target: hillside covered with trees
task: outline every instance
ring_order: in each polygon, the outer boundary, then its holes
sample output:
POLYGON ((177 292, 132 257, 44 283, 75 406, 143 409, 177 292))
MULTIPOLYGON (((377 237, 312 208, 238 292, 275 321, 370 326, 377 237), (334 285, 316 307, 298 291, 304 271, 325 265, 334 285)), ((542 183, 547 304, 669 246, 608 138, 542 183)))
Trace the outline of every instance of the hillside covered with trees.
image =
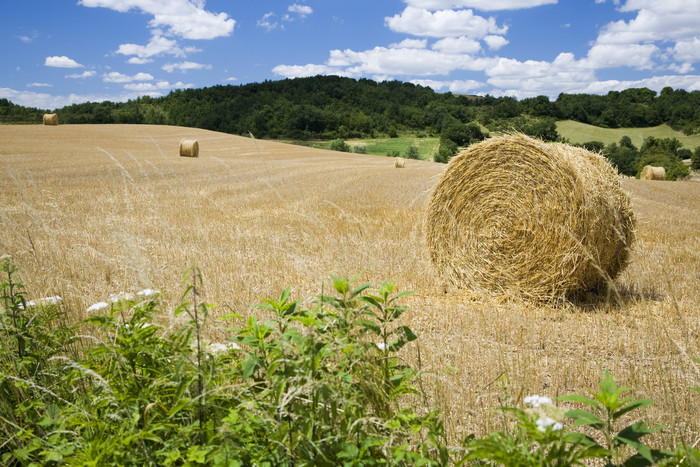
MULTIPOLYGON (((462 147, 483 139, 491 132, 519 131, 546 141, 558 140, 556 121, 570 120, 606 128, 653 127, 664 123, 688 135, 700 132, 700 91, 675 90, 667 86, 660 93, 644 88, 610 92, 606 95, 560 94, 555 101, 543 96, 518 100, 512 97, 470 96, 434 92, 431 88, 398 81, 377 82, 367 79, 355 79, 333 76, 318 76, 240 85, 221 85, 198 89, 176 90, 161 98, 143 97, 122 103, 100 102, 76 104, 53 110, 63 123, 122 123, 180 125, 260 138, 294 140, 298 141, 390 137, 406 134, 440 137, 440 149, 434 156, 435 161, 446 162, 462 147)), ((672 179, 688 173, 681 160, 690 156, 691 148, 681 149, 679 141, 648 140, 639 148, 634 147, 629 138, 607 147, 596 141, 585 144, 591 149, 604 152, 623 174, 638 175, 642 163, 665 165, 672 179)), ((40 122, 43 110, 19 106, 0 98, 0 123, 40 122)), ((693 156, 694 164, 700 168, 699 147, 693 156)))
MULTIPOLYGON (((517 117, 560 120, 571 120, 608 128, 655 126, 664 123, 690 134, 700 130, 700 91, 675 90, 667 86, 660 93, 644 88, 610 92, 606 95, 560 94, 554 102, 545 96, 517 100, 511 97, 482 97, 437 93, 430 88, 397 81, 377 82, 367 79, 357 80, 333 76, 318 76, 307 78, 289 79, 242 85, 222 85, 199 89, 177 90, 161 98, 143 97, 123 103, 106 102, 76 104, 55 110, 63 123, 134 123, 190 126, 246 136, 249 132, 260 138, 278 138, 299 140, 368 137, 399 132, 439 134, 451 124, 476 121, 490 128, 517 117)), ((27 109, 2 99, 0 103, 0 122, 28 121, 40 122, 41 112, 37 109, 27 109)))

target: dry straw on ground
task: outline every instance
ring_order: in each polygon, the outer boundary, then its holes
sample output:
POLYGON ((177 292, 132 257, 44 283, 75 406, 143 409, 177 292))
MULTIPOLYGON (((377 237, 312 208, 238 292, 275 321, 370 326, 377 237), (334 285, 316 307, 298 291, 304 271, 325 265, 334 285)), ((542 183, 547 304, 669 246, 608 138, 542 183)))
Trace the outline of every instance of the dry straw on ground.
POLYGON ((470 147, 453 159, 432 193, 426 219, 426 234, 431 258, 438 271, 454 284, 501 293, 516 291, 535 300, 551 300, 606 285, 626 266, 634 234, 634 221, 629 197, 621 191, 619 176, 604 158, 582 149, 562 144, 549 144, 518 134, 490 139, 470 147))
POLYGON ((395 165, 394 163, 395 168, 405 168, 405 159, 398 157, 396 157, 395 160, 395 165))
POLYGON ((180 156, 185 157, 198 157, 199 153, 199 144, 197 140, 182 139, 180 143, 179 152, 180 156))
POLYGON ((49 125, 53 126, 58 125, 58 118, 56 114, 52 114, 44 114, 43 117, 43 124, 45 125, 49 125))
MULTIPOLYGON (((402 398, 402 403, 427 409, 435 401, 445 416, 445 428, 450 442, 458 444, 469 433, 483 434, 504 428, 502 414, 492 409, 509 400, 517 404, 528 393, 553 396, 595 390, 606 368, 619 384, 637 388, 636 395, 657 401, 645 410, 651 422, 666 425, 657 446, 700 440, 697 393, 687 388, 700 386, 700 367, 688 357, 700 357, 700 182, 649 183, 635 179, 622 179, 638 220, 633 261, 615 283, 623 301, 555 306, 455 290, 447 294, 434 274, 425 241, 423 218, 430 192, 447 166, 419 159, 408 161, 408 170, 396 170, 388 157, 320 150, 184 127, 151 125, 60 125, 51 132, 39 125, 0 125, 0 253, 14 257, 31 298, 61 295, 70 322, 85 318, 87 307, 116 293, 152 288, 166 292, 165 313, 157 318, 171 331, 179 321, 171 315, 183 291, 182 274, 196 260, 204 275, 203 301, 215 303, 208 326, 234 326, 254 315, 267 320, 264 310, 250 306, 291 286, 292 297, 308 303, 319 293, 328 293, 329 274, 351 277, 363 273, 356 284, 393 280, 398 290, 416 291, 398 302, 411 308, 400 318, 421 337, 402 351, 401 358, 422 368, 430 400, 402 398), (194 164, 187 158, 172 157, 183 135, 199 141, 207 153, 194 164), (235 312, 244 318, 224 323, 217 318, 235 312)), ((209 327, 206 334, 222 343, 231 333, 209 327)))
POLYGON ((647 180, 665 180, 666 176, 665 167, 658 167, 646 165, 641 172, 640 179, 647 180))

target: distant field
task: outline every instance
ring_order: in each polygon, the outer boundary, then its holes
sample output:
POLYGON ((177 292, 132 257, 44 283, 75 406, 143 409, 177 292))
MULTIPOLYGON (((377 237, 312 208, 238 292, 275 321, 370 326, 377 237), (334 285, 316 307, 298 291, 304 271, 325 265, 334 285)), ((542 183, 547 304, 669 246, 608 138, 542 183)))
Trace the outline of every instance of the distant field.
MULTIPOLYGON (((392 138, 360 139, 353 139, 345 141, 351 148, 355 146, 365 146, 368 154, 384 156, 393 151, 398 151, 399 155, 403 156, 411 145, 417 145, 421 159, 430 161, 437 151, 439 146, 439 138, 419 138, 416 136, 402 136, 404 137, 392 138)), ((331 141, 315 141, 311 142, 305 142, 304 145, 325 149, 329 147, 331 141)))
MULTIPOLYGON (((195 259, 204 274, 203 299, 218 305, 211 313, 213 318, 235 312, 247 317, 265 312, 250 305, 265 297, 277 297, 288 284, 294 298, 308 302, 320 293, 330 274, 352 276, 362 274, 358 282, 395 281, 399 289, 417 292, 401 301, 412 308, 401 317, 418 334, 425 387, 446 418, 446 429, 451 443, 470 432, 479 434, 503 428, 503 415, 493 409, 505 403, 520 404, 526 394, 554 396, 594 391, 606 368, 620 385, 636 387, 638 396, 656 400, 644 414, 651 422, 667 426, 655 440, 667 444, 700 440, 699 394, 687 388, 700 385, 700 369, 689 357, 700 357, 700 183, 622 180, 624 190, 630 193, 638 222, 633 264, 617 280, 622 303, 601 302, 555 306, 536 306, 514 297, 491 298, 475 291, 447 290, 432 269, 425 244, 423 218, 429 192, 447 166, 427 161, 407 161, 406 169, 395 169, 393 161, 383 157, 326 151, 190 128, 150 125, 0 125, 0 255, 11 253, 33 298, 60 295, 75 319, 84 317, 87 307, 120 291, 133 291, 148 287, 165 291, 170 311, 183 292, 182 275, 195 259), (178 157, 178 143, 184 137, 200 141, 200 158, 178 157)), ((405 152, 406 138, 366 143, 405 152)), ((418 361, 418 346, 412 343, 402 356, 414 364, 418 361)), ((210 337, 223 340, 227 334, 223 328, 209 328, 210 337)), ((427 155, 436 139, 417 140, 427 155)), ((160 317, 167 326, 173 323, 168 315, 160 317)))
POLYGON ((413 136, 411 137, 387 138, 376 139, 354 140, 347 141, 351 146, 358 145, 366 145, 368 154, 379 155, 386 155, 390 152, 397 150, 402 157, 411 145, 417 146, 422 159, 431 159, 437 151, 439 146, 439 138, 418 138, 413 136))
POLYGON ((607 145, 614 142, 618 143, 623 136, 629 136, 635 146, 640 147, 646 137, 651 136, 658 138, 676 138, 683 143, 683 147, 691 150, 700 145, 700 134, 696 134, 691 136, 686 136, 682 132, 676 131, 665 124, 654 127, 644 128, 624 128, 612 129, 602 128, 569 120, 557 122, 557 129, 562 138, 566 138, 572 143, 582 143, 590 141, 602 141, 607 145))

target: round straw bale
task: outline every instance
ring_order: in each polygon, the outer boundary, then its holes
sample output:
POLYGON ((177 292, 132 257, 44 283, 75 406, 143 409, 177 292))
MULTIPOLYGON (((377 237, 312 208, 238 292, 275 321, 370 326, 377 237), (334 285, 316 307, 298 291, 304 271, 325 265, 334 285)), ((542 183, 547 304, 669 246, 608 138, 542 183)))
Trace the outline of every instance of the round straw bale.
POLYGON ((54 114, 44 114, 43 117, 43 124, 45 125, 49 125, 53 126, 58 125, 58 118, 57 114, 53 113, 54 114))
POLYGON ((396 157, 395 160, 395 168, 405 168, 405 159, 404 159, 400 157, 396 157))
POLYGON ((180 143, 179 152, 180 156, 187 157, 198 157, 199 149, 199 145, 197 140, 182 139, 180 143))
POLYGON ((634 234, 635 223, 629 197, 621 189, 619 176, 606 159, 584 149, 556 143, 549 144, 518 134, 492 138, 471 146, 452 159, 431 194, 426 215, 427 246, 434 266, 443 277, 457 286, 473 288, 494 293, 519 293, 529 299, 548 301, 608 285, 626 265, 634 234))
POLYGON ((657 167, 649 165, 645 165, 640 175, 640 179, 647 180, 665 180, 666 176, 665 167, 657 167))

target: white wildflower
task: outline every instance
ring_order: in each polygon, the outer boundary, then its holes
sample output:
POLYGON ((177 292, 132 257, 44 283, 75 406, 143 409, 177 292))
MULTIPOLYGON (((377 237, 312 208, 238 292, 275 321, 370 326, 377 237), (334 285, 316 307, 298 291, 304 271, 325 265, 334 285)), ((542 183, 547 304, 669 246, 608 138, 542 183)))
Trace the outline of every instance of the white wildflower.
POLYGON ((531 395, 524 398, 524 403, 533 406, 531 407, 537 408, 544 404, 551 405, 553 401, 549 398, 544 396, 535 395, 531 395))
MULTIPOLYGON (((52 296, 40 298, 36 300, 30 300, 24 303, 26 307, 33 307, 39 305, 48 306, 46 305, 55 304, 61 302, 62 298, 59 296, 52 296)), ((19 306, 20 310, 24 308, 20 302, 19 306)))
POLYGON ((543 417, 536 420, 537 429, 542 432, 546 431, 549 426, 552 431, 556 431, 560 430, 564 427, 561 423, 550 417, 543 417))
POLYGON ((44 302, 52 304, 58 303, 62 301, 62 297, 57 295, 58 296, 53 296, 41 298, 39 300, 42 302, 44 302))
POLYGON ((211 343, 206 346, 206 352, 215 355, 226 352, 228 349, 226 345, 225 344, 217 343, 211 343))
POLYGON ((205 347, 205 351, 211 354, 216 355, 227 352, 231 350, 240 350, 241 348, 236 342, 230 342, 226 344, 220 343, 210 343, 205 347))
POLYGON ((377 343, 376 344, 377 348, 381 350, 385 350, 387 347, 387 345, 385 343, 381 342, 377 343))
POLYGON ((121 301, 130 301, 134 300, 134 296, 130 293, 120 292, 119 293, 110 295, 110 299, 113 303, 117 303, 121 301))
POLYGON ((86 312, 90 312, 102 310, 108 307, 109 305, 105 302, 97 302, 89 307, 86 312))
POLYGON ((160 292, 156 290, 148 288, 147 288, 137 292, 138 297, 139 296, 144 297, 150 297, 159 294, 160 292))

